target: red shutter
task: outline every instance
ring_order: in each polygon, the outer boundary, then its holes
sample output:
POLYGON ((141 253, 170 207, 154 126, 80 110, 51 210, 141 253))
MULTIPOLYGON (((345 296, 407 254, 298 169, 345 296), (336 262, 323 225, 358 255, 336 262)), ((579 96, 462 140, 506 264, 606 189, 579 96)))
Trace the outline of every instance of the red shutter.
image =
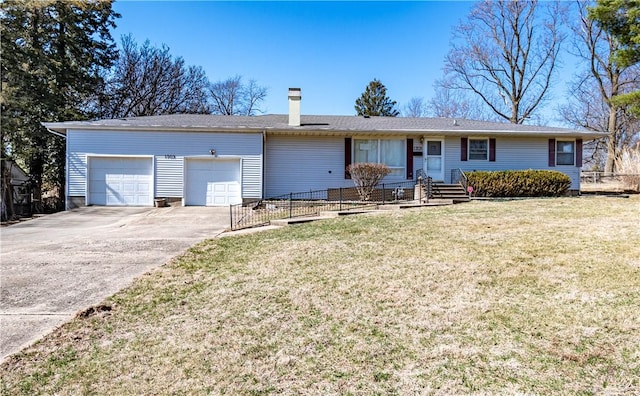
POLYGON ((351 164, 352 158, 351 159, 352 153, 352 139, 350 138, 345 138, 345 150, 344 154, 345 160, 345 179, 351 179, 351 176, 347 170, 347 167, 351 164))
POLYGON ((576 167, 577 167, 581 168, 583 159, 582 160, 583 150, 583 143, 582 139, 576 139, 575 149, 576 153, 575 152, 576 160, 576 167))
POLYGON ((496 161, 496 139, 494 138, 490 138, 489 141, 489 161, 494 162, 496 161))
POLYGON ((467 154, 468 142, 468 138, 464 137, 462 137, 461 140, 461 156, 460 160, 463 161, 467 161, 467 154))
POLYGON ((549 139, 548 144, 548 166, 551 167, 555 167, 556 147, 556 143, 555 139, 549 139))
POLYGON ((413 178, 413 139, 407 139, 406 148, 406 179, 408 180, 412 180, 413 178))

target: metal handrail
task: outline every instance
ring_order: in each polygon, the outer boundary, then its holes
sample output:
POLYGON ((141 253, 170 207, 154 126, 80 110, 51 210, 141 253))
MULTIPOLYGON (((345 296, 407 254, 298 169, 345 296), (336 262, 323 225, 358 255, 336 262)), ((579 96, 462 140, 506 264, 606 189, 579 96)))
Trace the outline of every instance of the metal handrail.
POLYGON ((417 178, 417 182, 424 190, 426 194, 426 203, 433 197, 433 181, 432 177, 428 176, 423 169, 419 169, 416 173, 417 178))
POLYGON ((452 183, 457 184, 455 183, 460 184, 463 188, 467 196, 471 196, 468 188, 468 178, 467 176, 462 169, 458 168, 451 170, 451 179, 452 183))

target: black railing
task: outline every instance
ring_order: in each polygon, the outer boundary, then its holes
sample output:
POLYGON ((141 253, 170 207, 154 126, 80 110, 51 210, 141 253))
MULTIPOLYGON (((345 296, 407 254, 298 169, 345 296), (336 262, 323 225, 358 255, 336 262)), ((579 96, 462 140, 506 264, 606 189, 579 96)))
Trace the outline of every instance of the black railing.
POLYGON ((424 198, 427 203, 429 199, 433 198, 433 179, 427 175, 423 169, 419 169, 416 173, 417 179, 417 183, 421 186, 424 193, 424 197, 420 197, 420 203, 424 198))
POLYGON ((390 203, 405 202, 416 200, 423 201, 423 188, 416 188, 416 181, 407 181, 395 183, 384 183, 377 186, 369 201, 362 201, 354 187, 344 188, 332 188, 325 190, 314 190, 306 192, 291 193, 271 198, 252 201, 230 206, 231 230, 236 230, 269 224, 271 220, 308 216, 316 216, 325 211, 344 211, 371 208, 390 203))
POLYGON ((458 169, 452 169, 451 172, 451 183, 454 184, 460 184, 464 190, 467 194, 468 195, 470 194, 469 189, 468 183, 468 179, 466 175, 462 169, 456 168, 458 169))

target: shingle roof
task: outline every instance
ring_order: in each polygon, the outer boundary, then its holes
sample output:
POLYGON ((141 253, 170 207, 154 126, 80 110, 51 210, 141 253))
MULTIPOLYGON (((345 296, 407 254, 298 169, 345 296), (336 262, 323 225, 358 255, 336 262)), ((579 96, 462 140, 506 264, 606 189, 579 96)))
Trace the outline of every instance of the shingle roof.
POLYGON ((70 129, 110 130, 114 129, 135 130, 156 130, 233 131, 240 132, 265 131, 269 133, 311 134, 315 135, 324 134, 351 134, 355 133, 396 134, 455 135, 482 134, 553 136, 581 137, 589 139, 601 137, 603 133, 598 132, 574 130, 562 128, 458 119, 433 118, 381 117, 343 116, 301 115, 301 126, 288 126, 288 115, 232 116, 180 114, 170 115, 138 117, 89 121, 80 121, 43 123, 48 129, 63 133, 70 129))

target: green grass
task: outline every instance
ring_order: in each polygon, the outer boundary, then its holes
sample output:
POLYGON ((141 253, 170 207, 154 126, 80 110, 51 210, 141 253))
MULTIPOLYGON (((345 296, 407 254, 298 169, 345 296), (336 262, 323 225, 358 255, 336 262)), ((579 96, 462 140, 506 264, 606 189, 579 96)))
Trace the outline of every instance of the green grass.
POLYGON ((640 196, 627 199, 595 197, 469 203, 460 205, 336 219, 248 235, 207 241, 104 302, 114 309, 72 321, 33 347, 7 360, 0 368, 3 394, 364 394, 639 394, 640 384, 640 196))

